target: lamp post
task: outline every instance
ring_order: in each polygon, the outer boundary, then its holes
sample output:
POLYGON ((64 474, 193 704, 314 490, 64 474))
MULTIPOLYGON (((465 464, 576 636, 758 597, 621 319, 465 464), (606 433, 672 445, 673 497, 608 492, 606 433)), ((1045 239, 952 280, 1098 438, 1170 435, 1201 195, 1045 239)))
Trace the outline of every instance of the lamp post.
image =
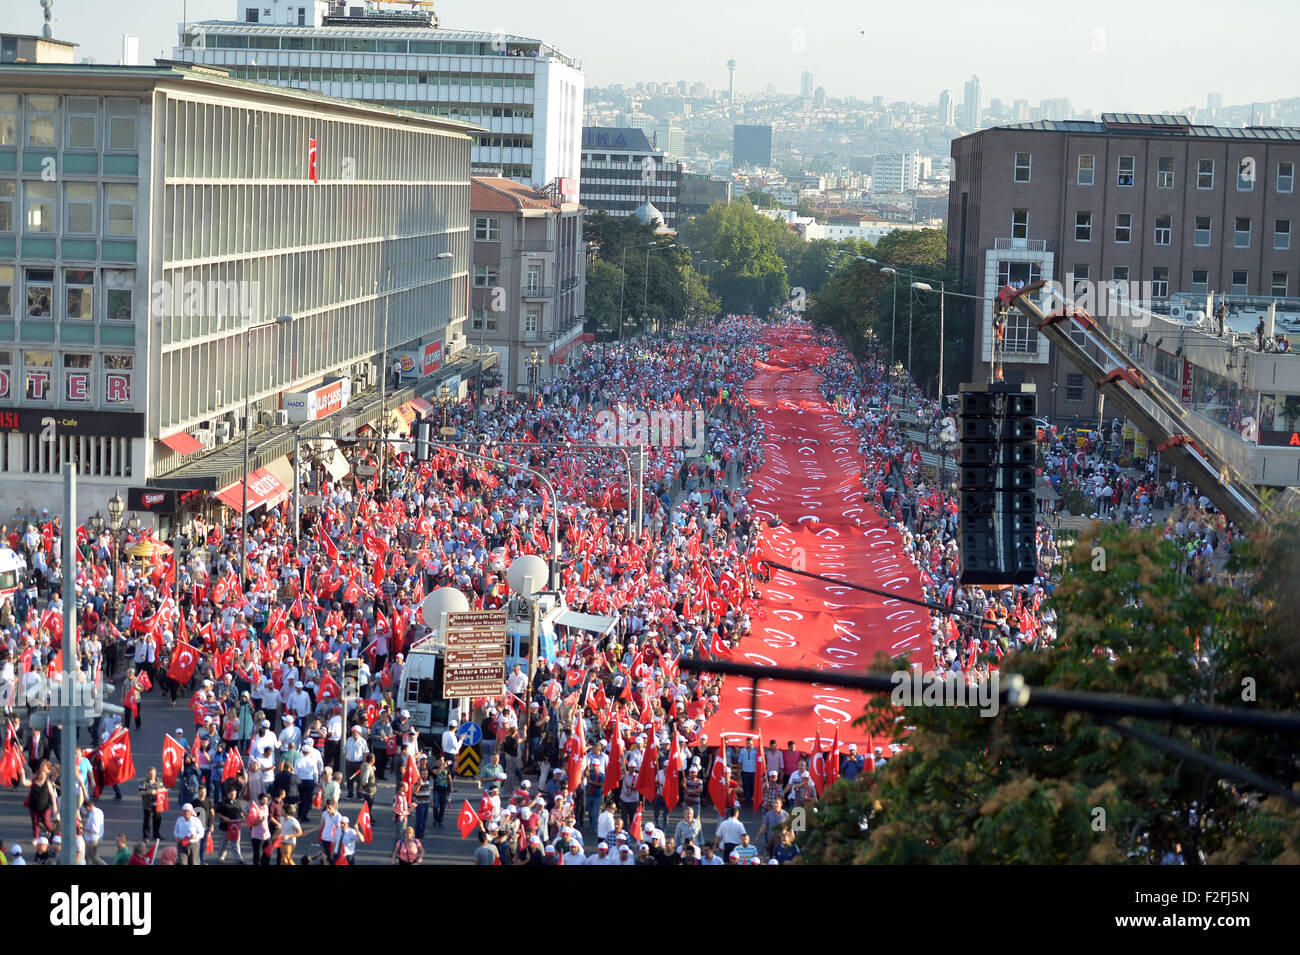
MULTIPOLYGON (((943 282, 939 282, 940 310, 939 351, 938 384, 938 393, 939 411, 942 416, 944 408, 943 378, 944 374, 944 308, 945 290, 943 282)), ((911 287, 916 290, 929 292, 934 290, 930 284, 923 282, 912 282, 911 287)))
POLYGON ((532 347, 526 360, 529 377, 530 396, 535 396, 536 392, 537 379, 540 366, 542 362, 540 353, 536 346, 532 347))
MULTIPOLYGON (((891 358, 896 358, 896 352, 895 346, 896 340, 897 284, 898 270, 892 267, 885 266, 879 270, 884 274, 892 276, 892 298, 891 321, 891 345, 890 354, 891 358)), ((875 264, 875 260, 867 259, 869 263, 875 264)), ((910 344, 910 326, 909 328, 909 346, 910 344)))
MULTIPOLYGON (((246 536, 248 493, 247 484, 249 473, 249 460, 250 456, 249 441, 251 428, 249 423, 250 411, 250 369, 252 362, 249 354, 251 334, 255 330, 289 324, 293 320, 291 315, 281 315, 272 321, 246 325, 244 329, 244 371, 243 380, 244 402, 243 441, 243 461, 241 486, 240 547, 239 563, 241 579, 244 575, 246 560, 246 536)), ((138 518, 132 518, 138 525, 138 518)))

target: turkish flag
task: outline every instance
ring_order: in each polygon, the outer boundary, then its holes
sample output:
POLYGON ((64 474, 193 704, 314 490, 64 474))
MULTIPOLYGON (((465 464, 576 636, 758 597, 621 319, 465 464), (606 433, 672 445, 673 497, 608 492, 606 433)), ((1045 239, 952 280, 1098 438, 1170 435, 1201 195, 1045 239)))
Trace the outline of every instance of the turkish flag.
POLYGON ((653 743, 653 736, 649 736, 647 744, 642 757, 634 789, 648 801, 653 802, 656 792, 657 748, 653 743))
POLYGON ((318 182, 318 143, 316 139, 310 139, 308 151, 308 176, 310 181, 314 182, 318 182))
POLYGON ((337 699, 341 698, 341 688, 335 679, 328 673, 324 673, 321 679, 318 694, 318 700, 337 699))
POLYGON ((342 602, 355 605, 359 600, 362 594, 362 590, 357 582, 354 580, 349 582, 342 596, 342 602))
POLYGON ((752 806, 756 813, 761 812, 766 789, 767 768, 763 749, 761 745, 761 733, 758 733, 759 740, 755 746, 758 750, 752 806))
POLYGON ((637 809, 630 827, 630 834, 634 840, 641 841, 643 837, 643 814, 642 805, 638 804, 637 809))
POLYGON ((373 700, 367 700, 362 703, 362 707, 368 727, 372 727, 379 715, 379 707, 377 702, 373 700))
POLYGON ((829 754, 825 762, 825 777, 827 786, 834 784, 839 778, 839 750, 838 723, 836 726, 834 740, 829 754))
POLYGON ((607 795, 620 788, 624 755, 622 740, 622 729, 621 722, 615 721, 610 738, 609 755, 605 780, 602 790, 602 795, 607 795))
POLYGON ((198 650, 188 644, 181 642, 175 648, 168 671, 168 677, 180 684, 187 684, 193 677, 199 658, 198 650))
POLYGON ((474 831, 479 828, 480 824, 479 817, 468 800, 466 800, 463 805, 458 817, 457 822, 458 827, 463 838, 467 838, 474 831))
POLYGON ((726 761, 725 757, 726 747, 725 740, 720 739, 713 763, 711 767, 708 788, 709 795, 720 815, 725 816, 726 811, 727 793, 725 778, 726 761))
POLYGON ((237 777, 243 770, 243 762, 239 752, 236 748, 231 748, 227 752, 222 775, 223 782, 237 777))
POLYGON ((407 795, 414 803, 415 794, 420 782, 420 777, 417 765, 417 761, 413 756, 407 759, 403 772, 403 781, 406 782, 408 791, 407 795))
POLYGON ((810 773, 816 794, 820 797, 827 783, 826 775, 825 756, 820 735, 820 728, 817 732, 815 745, 810 762, 810 773))
POLYGON ((162 755, 162 779, 165 786, 169 789, 175 785, 182 768, 185 754, 184 747, 169 734, 165 734, 162 755))
POLYGON ((22 778, 22 757, 17 747, 6 741, 3 748, 3 753, 0 757, 0 783, 15 789, 22 778))
POLYGON ((669 812, 674 810, 679 801, 679 781, 681 766, 679 748, 679 738, 675 728, 669 729, 672 737, 665 771, 664 800, 669 812))
POLYGON ((63 634, 63 618, 61 614, 56 611, 51 607, 44 611, 40 619, 39 626, 40 629, 49 631, 54 638, 61 639, 63 634))
POLYGON ((363 802, 362 807, 357 816, 356 823, 356 829, 363 842, 368 844, 372 841, 373 837, 371 813, 369 803, 363 802))
POLYGON ((98 749, 99 762, 103 768, 103 786, 117 785, 135 778, 136 772, 132 758, 129 732, 126 727, 120 727, 98 749))

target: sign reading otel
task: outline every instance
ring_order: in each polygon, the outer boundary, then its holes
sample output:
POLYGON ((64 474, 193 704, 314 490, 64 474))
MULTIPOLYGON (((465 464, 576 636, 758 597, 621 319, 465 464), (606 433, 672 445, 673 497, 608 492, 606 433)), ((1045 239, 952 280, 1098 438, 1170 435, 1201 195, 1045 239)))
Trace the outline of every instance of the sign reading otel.
POLYGON ((507 628, 506 610, 453 612, 447 614, 444 665, 444 698, 483 696, 495 697, 500 694, 505 678, 505 655, 507 628))
POLYGON ((347 406, 350 396, 351 380, 346 377, 329 379, 317 387, 301 392, 283 394, 283 408, 288 414, 289 420, 296 423, 320 419, 347 406))

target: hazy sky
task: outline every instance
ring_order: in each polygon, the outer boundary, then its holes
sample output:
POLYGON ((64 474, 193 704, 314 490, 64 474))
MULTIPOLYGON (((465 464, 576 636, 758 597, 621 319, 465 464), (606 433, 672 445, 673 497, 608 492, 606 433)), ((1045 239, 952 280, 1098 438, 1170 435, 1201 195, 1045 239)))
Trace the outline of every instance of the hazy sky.
MULTIPOLYGON (((780 92, 798 92, 801 72, 809 70, 830 95, 930 102, 946 87, 960 103, 964 82, 975 72, 988 99, 1068 97, 1076 108, 1106 111, 1151 111, 1205 104, 1207 91, 1223 92, 1225 105, 1300 96, 1300 62, 1295 55, 1295 38, 1300 32, 1300 3, 1295 0, 1096 0, 1088 4, 932 0, 916 4, 864 4, 857 0, 751 0, 563 0, 549 3, 532 0, 443 0, 436 9, 443 27, 506 31, 543 39, 582 61, 591 85, 686 79, 725 88, 727 58, 737 59, 737 89, 760 91, 772 82, 780 92)), ((142 62, 172 50, 184 0, 54 0, 55 37, 81 43, 80 55, 117 63, 122 32, 139 34, 142 62)), ((38 0, 2 0, 5 29, 38 34, 43 19, 38 0)), ((231 19, 246 0, 188 0, 188 19, 231 19)))

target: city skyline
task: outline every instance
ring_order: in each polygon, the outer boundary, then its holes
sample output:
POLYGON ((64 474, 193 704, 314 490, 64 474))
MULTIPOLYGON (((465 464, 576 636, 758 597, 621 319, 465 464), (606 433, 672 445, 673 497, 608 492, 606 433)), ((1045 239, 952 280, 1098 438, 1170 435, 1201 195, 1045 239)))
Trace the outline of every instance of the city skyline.
MULTIPOLYGON (((772 83, 781 94, 798 94, 802 73, 811 70, 828 97, 933 104, 943 88, 956 92, 972 74, 979 74, 985 100, 1068 98, 1076 110, 1158 112, 1203 105, 1208 92, 1222 95, 1225 106, 1287 99, 1295 90, 1286 45, 1287 25, 1300 26, 1300 11, 1277 0, 1246 0, 1228 23, 1208 0, 1184 4, 1175 23, 1165 11, 1102 2, 1084 18, 1072 12, 1035 9, 1031 35, 1039 39, 1044 69, 1064 59, 1076 65, 1036 80, 1026 76, 1036 47, 1015 46, 1003 19, 949 0, 937 0, 927 22, 944 24, 919 35, 913 23, 874 23, 848 3, 822 2, 806 17, 792 19, 771 0, 763 0, 749 7, 692 5, 670 0, 656 8, 662 16, 635 25, 643 55, 609 43, 610 25, 606 19, 572 16, 557 22, 553 13, 518 0, 502 0, 489 16, 467 0, 448 0, 437 7, 440 24, 451 29, 500 31, 540 38, 581 61, 590 87, 681 79, 706 83, 710 91, 727 89, 727 59, 735 57, 737 94, 761 93, 772 83), (1217 50, 1252 48, 1252 70, 1244 71, 1217 50), (986 53, 1006 41, 1007 55, 999 59, 986 53), (914 55, 924 43, 929 54, 919 61, 914 55), (679 26, 688 16, 693 30, 684 33, 679 26), (1256 29, 1262 21, 1273 25, 1267 32, 1256 29)), ((84 0, 54 0, 54 37, 81 44, 76 55, 112 65, 120 59, 122 33, 139 34, 141 62, 172 54, 175 22, 234 18, 235 0, 139 0, 124 19, 121 10, 84 0)), ((38 35, 42 21, 38 0, 14 0, 10 30, 38 35)))

